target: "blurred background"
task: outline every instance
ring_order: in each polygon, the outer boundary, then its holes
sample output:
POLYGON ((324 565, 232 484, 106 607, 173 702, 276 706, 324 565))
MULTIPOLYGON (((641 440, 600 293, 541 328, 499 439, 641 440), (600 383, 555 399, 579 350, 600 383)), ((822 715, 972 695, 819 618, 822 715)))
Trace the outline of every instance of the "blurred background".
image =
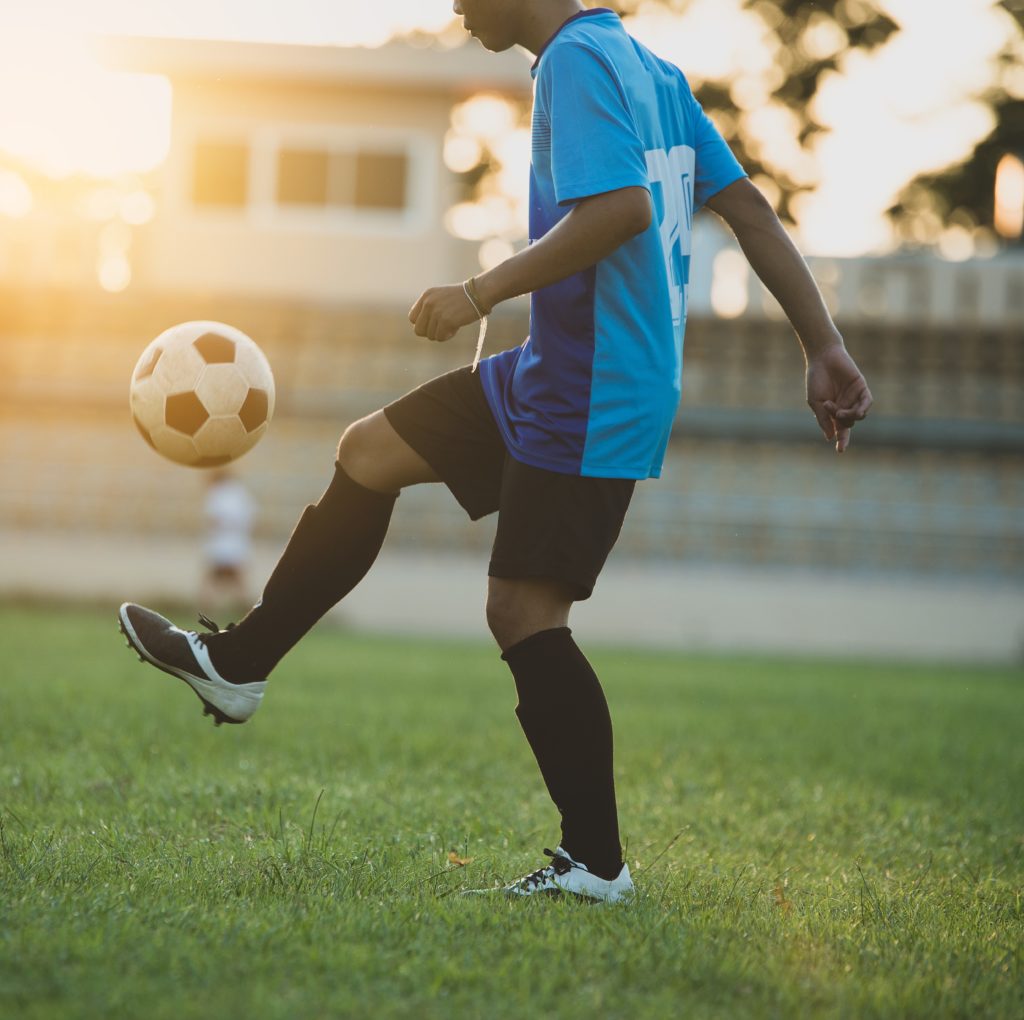
MULTIPOLYGON (((120 600, 201 598, 204 475, 159 460, 130 425, 127 382, 142 348, 169 325, 189 319, 219 319, 247 331, 271 358, 278 386, 277 416, 265 441, 236 466, 255 506, 255 544, 247 574, 256 593, 302 508, 324 489, 344 425, 471 356, 475 334, 434 346, 415 339, 405 313, 425 286, 460 280, 507 257, 525 243, 531 59, 523 53, 488 54, 466 36, 446 1, 239 3, 39 2, 0 11, 0 597, 120 600)), ((614 5, 636 37, 684 69, 701 101, 798 240, 877 402, 846 456, 837 459, 803 403, 803 362, 791 330, 713 214, 696 222, 682 404, 663 479, 641 485, 605 578, 577 621, 589 638, 680 647, 1020 661, 1024 646, 1024 0, 645 0, 614 5)), ((424 487, 404 494, 379 567, 336 614, 352 627, 481 635, 485 569, 494 520, 470 526, 445 491, 424 487)), ((519 301, 497 311, 488 336, 492 351, 522 342, 529 306, 519 301)))

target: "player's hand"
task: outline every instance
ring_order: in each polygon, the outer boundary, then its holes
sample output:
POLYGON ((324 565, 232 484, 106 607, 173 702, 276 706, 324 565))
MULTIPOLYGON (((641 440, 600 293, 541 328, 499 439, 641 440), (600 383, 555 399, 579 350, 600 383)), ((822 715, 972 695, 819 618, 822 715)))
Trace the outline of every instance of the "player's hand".
POLYGON ((849 445, 852 427, 855 422, 864 419, 872 405, 873 399, 864 377, 843 345, 836 343, 825 348, 808 359, 806 374, 807 401, 828 441, 834 441, 837 454, 844 452, 849 445))
POLYGON ((432 341, 443 342, 451 339, 462 327, 480 319, 462 284, 456 284, 432 288, 425 291, 410 310, 409 319, 414 326, 416 335, 427 338, 432 341))

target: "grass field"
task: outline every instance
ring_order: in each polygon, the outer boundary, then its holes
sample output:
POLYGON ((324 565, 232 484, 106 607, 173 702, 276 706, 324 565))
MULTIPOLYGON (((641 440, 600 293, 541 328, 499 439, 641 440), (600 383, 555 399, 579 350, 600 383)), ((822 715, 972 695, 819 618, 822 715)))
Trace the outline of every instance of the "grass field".
POLYGON ((539 866, 541 848, 556 843, 556 821, 515 720, 512 683, 490 646, 373 639, 320 629, 286 660, 260 714, 245 727, 214 729, 184 685, 140 665, 123 646, 111 611, 0 609, 0 1016, 15 1018, 553 1017, 1021 1017, 1024 1013, 1022 882, 1024 875, 1024 678, 1019 671, 717 658, 601 651, 594 654, 615 717, 622 826, 641 896, 627 908, 597 908, 559 901, 519 904, 456 895, 539 866))

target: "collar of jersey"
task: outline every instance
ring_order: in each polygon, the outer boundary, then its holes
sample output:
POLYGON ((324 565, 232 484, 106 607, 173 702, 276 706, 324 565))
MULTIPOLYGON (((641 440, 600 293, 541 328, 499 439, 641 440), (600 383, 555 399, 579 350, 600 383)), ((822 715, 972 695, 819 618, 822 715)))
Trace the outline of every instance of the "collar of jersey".
POLYGON ((548 48, 565 28, 572 23, 583 18, 599 15, 610 14, 616 17, 615 12, 607 8, 595 8, 577 12, 565 21, 545 43, 538 52, 531 68, 531 75, 535 76, 539 67, 541 58, 548 48))

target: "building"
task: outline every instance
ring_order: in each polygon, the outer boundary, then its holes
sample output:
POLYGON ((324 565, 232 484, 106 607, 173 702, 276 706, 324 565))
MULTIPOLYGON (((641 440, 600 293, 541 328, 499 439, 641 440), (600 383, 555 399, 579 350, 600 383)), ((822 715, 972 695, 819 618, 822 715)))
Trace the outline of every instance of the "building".
MULTIPOLYGON (((128 424, 125 395, 132 368, 145 345, 169 325, 187 319, 220 319, 247 331, 266 350, 277 376, 278 413, 268 438, 241 465, 263 506, 262 534, 275 542, 288 534, 300 506, 317 495, 343 425, 472 355, 472 330, 444 345, 420 343, 412 334, 405 311, 423 286, 463 278, 477 268, 477 249, 444 230, 444 213, 460 196, 460 179, 443 166, 442 149, 453 104, 484 89, 527 99, 530 79, 524 56, 492 57, 473 47, 439 53, 400 43, 372 51, 167 41, 118 41, 108 52, 112 64, 168 75, 174 98, 170 155, 154 176, 155 216, 131 236, 132 286, 104 294, 96 285, 96 227, 33 212, 0 238, 0 528, 184 535, 192 526, 197 497, 179 468, 159 461, 128 424)), ((800 350, 729 237, 704 214, 692 264, 682 406, 664 479, 640 488, 617 555, 650 561, 922 576, 990 578, 1018 585, 1024 571, 1024 263, 1018 251, 958 264, 917 253, 881 259, 811 260, 812 267, 875 393, 876 410, 857 431, 854 455, 838 460, 821 440, 803 400, 800 350)), ((402 497, 407 524, 398 533, 418 549, 484 550, 488 528, 471 528, 445 494, 425 487, 402 497)), ((521 303, 494 313, 488 350, 520 342, 528 327, 521 303)))
POLYGON ((173 100, 170 153, 156 179, 157 209, 154 220, 137 233, 132 259, 134 280, 141 289, 198 293, 249 293, 316 302, 403 303, 425 287, 445 279, 460 279, 477 269, 476 246, 454 238, 443 227, 444 212, 460 199, 461 180, 445 167, 441 151, 455 103, 488 90, 514 98, 528 99, 531 86, 528 59, 518 51, 492 56, 474 44, 443 51, 396 42, 374 50, 186 40, 140 40, 109 41, 106 62, 121 69, 163 74, 172 82, 173 100))

